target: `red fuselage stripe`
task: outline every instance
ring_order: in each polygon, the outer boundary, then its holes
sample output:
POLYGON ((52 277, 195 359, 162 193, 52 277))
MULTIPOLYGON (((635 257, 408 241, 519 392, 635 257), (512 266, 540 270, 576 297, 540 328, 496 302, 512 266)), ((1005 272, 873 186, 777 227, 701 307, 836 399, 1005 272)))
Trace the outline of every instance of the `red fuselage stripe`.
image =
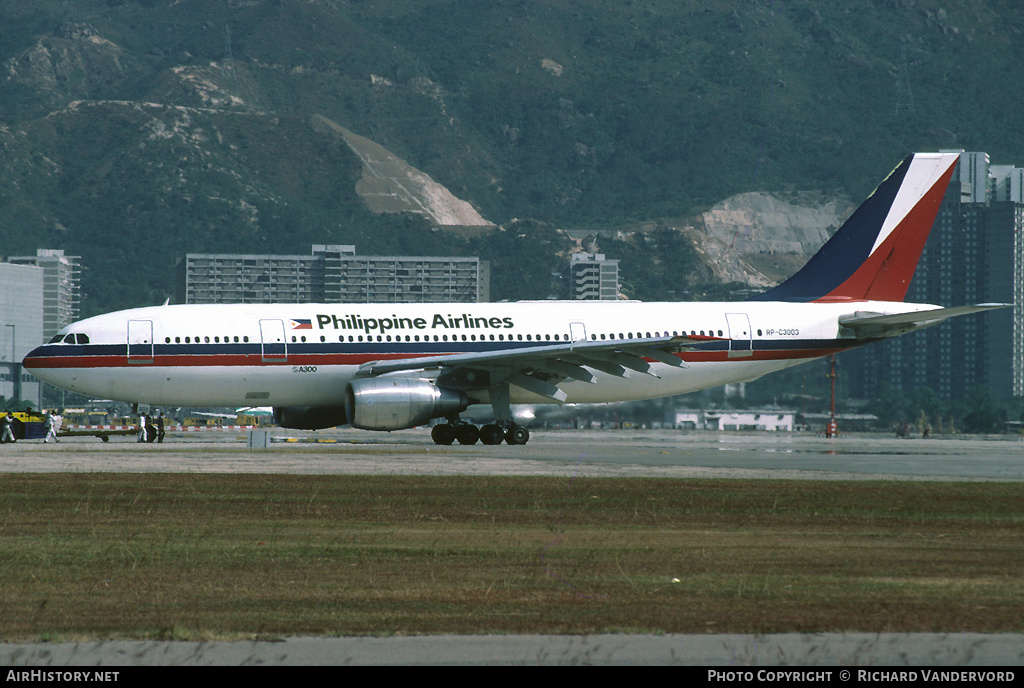
MULTIPOLYGON (((286 359, 271 356, 218 354, 172 355, 158 355, 151 357, 133 357, 130 361, 124 356, 49 356, 26 359, 25 364, 26 369, 88 369, 150 367, 267 367, 291 365, 357 366, 370 362, 412 358, 417 358, 416 354, 399 353, 305 354, 289 353, 286 359)), ((780 350, 755 350, 746 356, 731 355, 729 351, 688 352, 677 355, 685 362, 793 360, 825 356, 843 351, 849 347, 830 347, 826 348, 799 348, 780 350)), ((443 354, 432 352, 421 356, 433 358, 443 354)))

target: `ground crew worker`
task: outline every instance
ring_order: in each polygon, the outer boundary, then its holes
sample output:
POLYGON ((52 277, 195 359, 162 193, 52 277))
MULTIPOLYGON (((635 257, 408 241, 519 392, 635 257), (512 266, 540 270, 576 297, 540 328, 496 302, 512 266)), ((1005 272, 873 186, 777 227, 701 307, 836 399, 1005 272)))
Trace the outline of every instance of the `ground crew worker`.
POLYGON ((16 440, 13 433, 13 415, 9 413, 1 418, 0 419, 0 443, 15 442, 16 440))
POLYGON ((56 426, 55 419, 56 411, 47 415, 45 426, 46 432, 44 443, 49 443, 52 437, 54 442, 57 442, 55 424, 56 426))

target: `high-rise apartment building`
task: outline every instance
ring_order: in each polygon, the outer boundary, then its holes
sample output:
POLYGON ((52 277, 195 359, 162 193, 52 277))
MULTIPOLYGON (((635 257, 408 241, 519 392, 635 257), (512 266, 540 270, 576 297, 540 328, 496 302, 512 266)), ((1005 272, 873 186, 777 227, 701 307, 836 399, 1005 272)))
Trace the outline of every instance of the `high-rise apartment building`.
POLYGON ((48 339, 65 326, 78 319, 80 299, 80 256, 66 256, 63 250, 53 249, 38 249, 35 256, 24 256, 8 257, 7 262, 11 264, 30 266, 41 268, 44 276, 43 289, 43 338, 48 339))
POLYGON ((949 186, 905 300, 949 307, 985 303, 1015 303, 1014 308, 957 318, 937 326, 842 356, 854 372, 851 381, 854 396, 875 397, 885 383, 907 390, 930 387, 941 399, 962 398, 976 387, 987 387, 999 397, 1024 394, 1024 286, 1024 248, 1020 239, 1024 223, 1024 169, 990 165, 988 154, 981 152, 961 152, 960 161, 949 186))
POLYGON ((45 270, 34 266, 0 263, 0 395, 7 399, 19 399, 31 401, 38 407, 40 402, 41 383, 37 378, 23 371, 21 361, 31 350, 45 341, 43 328, 45 270))
POLYGON ((604 254, 590 253, 574 253, 571 257, 569 269, 570 278, 569 282, 570 300, 614 300, 619 297, 618 260, 607 260, 604 254))
POLYGON ((475 257, 359 256, 352 245, 313 245, 311 255, 188 254, 179 264, 178 300, 183 303, 345 303, 461 302, 484 302, 489 300, 489 264, 475 257))

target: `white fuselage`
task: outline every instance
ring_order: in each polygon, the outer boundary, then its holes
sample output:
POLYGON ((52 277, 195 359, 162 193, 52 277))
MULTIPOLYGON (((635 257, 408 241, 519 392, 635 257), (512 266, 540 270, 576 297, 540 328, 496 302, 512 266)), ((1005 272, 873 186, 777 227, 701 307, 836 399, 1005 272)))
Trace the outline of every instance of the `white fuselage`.
MULTIPOLYGON (((559 384, 570 404, 648 399, 690 392, 727 383, 744 381, 864 343, 841 329, 838 318, 859 311, 889 314, 935 309, 930 305, 867 301, 828 303, 740 302, 712 303, 562 302, 558 301, 473 304, 404 304, 184 305, 133 309, 90 318, 66 327, 58 338, 32 352, 24 363, 33 374, 54 385, 95 397, 168 406, 331 406, 343 404, 346 385, 365 363, 470 352, 523 350, 559 342, 616 340, 687 335, 714 337, 677 354, 685 365, 677 367, 653 361, 651 375, 634 372, 624 377, 594 371, 596 383, 569 380, 559 384)), ((512 385, 510 403, 543 403, 552 401, 512 385)), ((488 402, 486 389, 471 393, 472 402, 488 402)))

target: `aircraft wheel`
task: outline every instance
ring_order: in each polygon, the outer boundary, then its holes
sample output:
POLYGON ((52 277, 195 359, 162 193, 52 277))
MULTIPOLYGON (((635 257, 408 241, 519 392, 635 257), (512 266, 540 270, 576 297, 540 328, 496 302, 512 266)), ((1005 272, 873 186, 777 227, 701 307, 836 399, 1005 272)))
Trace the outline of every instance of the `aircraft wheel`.
POLYGON ((440 445, 450 445, 454 442, 456 435, 454 427, 451 424, 446 423, 433 426, 431 433, 431 437, 435 444, 440 445))
POLYGON ((528 442, 530 435, 528 430, 524 427, 516 425, 509 428, 506 434, 506 440, 509 445, 524 445, 528 442))
POLYGON ((495 424, 489 424, 484 426, 480 430, 480 438, 483 444, 488 445, 500 445, 505 438, 504 430, 499 426, 495 424))
POLYGON ((456 429, 456 438, 461 445, 475 445, 480 438, 480 432, 476 425, 468 424, 459 425, 456 429))

